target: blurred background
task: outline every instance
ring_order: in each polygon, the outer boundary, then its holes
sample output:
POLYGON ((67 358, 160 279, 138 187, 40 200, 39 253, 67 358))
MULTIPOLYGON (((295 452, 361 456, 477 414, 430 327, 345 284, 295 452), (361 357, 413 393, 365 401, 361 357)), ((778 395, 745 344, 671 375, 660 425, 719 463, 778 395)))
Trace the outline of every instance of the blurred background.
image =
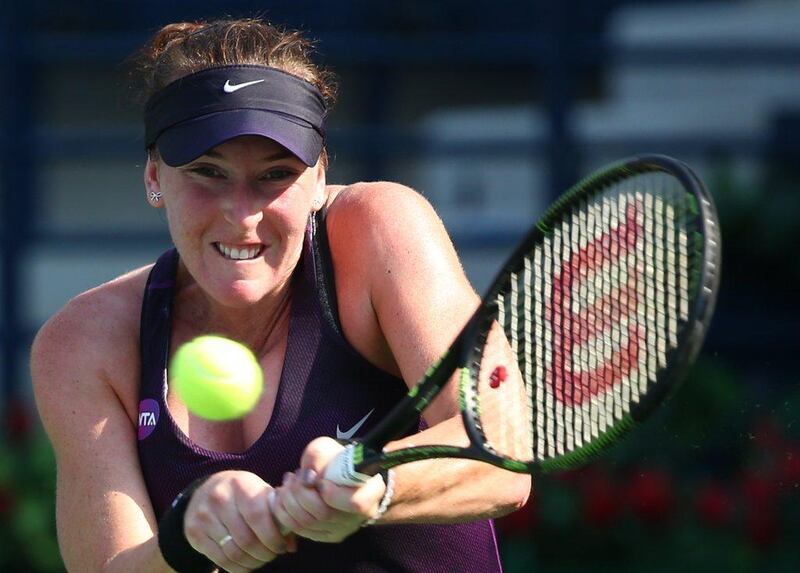
POLYGON ((543 0, 325 1, 6 0, 0 13, 0 232, 0 340, 0 412, 0 570, 6 572, 61 572, 54 531, 54 462, 33 407, 27 363, 30 344, 38 327, 73 295, 152 260, 169 245, 164 217, 146 206, 141 179, 144 157, 139 109, 129 103, 124 61, 158 27, 168 22, 226 15, 260 16, 308 31, 318 42, 319 60, 340 73, 341 97, 330 124, 331 182, 388 179, 411 185, 428 197, 445 221, 472 281, 482 291, 510 247, 549 202, 579 178, 608 161, 643 152, 668 153, 690 164, 705 180, 719 207, 723 238, 723 282, 715 320, 698 363, 669 406, 609 456, 575 473, 537 477, 529 506, 499 523, 506 571, 800 571, 800 391, 794 361, 800 349, 800 256, 800 3, 794 0, 706 1, 543 0))

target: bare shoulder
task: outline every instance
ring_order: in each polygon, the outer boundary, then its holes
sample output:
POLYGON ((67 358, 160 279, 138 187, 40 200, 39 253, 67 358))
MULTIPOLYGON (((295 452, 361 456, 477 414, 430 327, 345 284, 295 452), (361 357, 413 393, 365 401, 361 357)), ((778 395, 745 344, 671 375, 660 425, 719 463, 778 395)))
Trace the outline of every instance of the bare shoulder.
POLYGON ((422 238, 427 246, 437 242, 449 243, 449 238, 438 216, 431 205, 420 193, 409 187, 396 183, 382 181, 357 183, 337 189, 330 202, 327 225, 332 241, 356 249, 375 247, 379 248, 388 246, 394 239, 401 241, 414 238, 418 243, 422 238))
POLYGON ((33 347, 35 358, 47 360, 48 355, 68 356, 71 351, 79 349, 92 353, 95 348, 108 351, 128 335, 133 326, 138 330, 138 311, 140 307, 149 266, 128 273, 84 292, 72 299, 43 325, 37 334, 33 347), (89 348, 83 348, 83 344, 89 341, 93 342, 89 348))
POLYGON ((38 406, 46 426, 50 417, 57 415, 60 408, 80 406, 82 396, 92 400, 101 396, 116 397, 123 401, 126 411, 132 407, 131 399, 135 399, 132 374, 138 375, 138 340, 140 307, 149 267, 143 267, 82 293, 71 300, 42 326, 35 338, 31 351, 31 375, 38 406))
POLYGON ((428 269, 447 266, 460 268, 453 246, 443 224, 431 205, 421 194, 404 185, 388 182, 355 183, 341 189, 330 201, 326 224, 336 274, 337 286, 352 287, 354 294, 362 293, 371 286, 400 279, 413 280, 428 269))
POLYGON ((331 200, 326 223, 334 269, 339 313, 345 335, 353 346, 372 363, 390 372, 401 374, 406 381, 416 381, 427 366, 444 350, 460 328, 461 317, 468 317, 478 298, 465 275, 453 245, 440 219, 431 205, 421 194, 406 186, 385 182, 355 184, 342 189, 331 200))
POLYGON ((332 189, 329 213, 334 216, 339 213, 358 213, 379 216, 388 209, 390 215, 389 219, 395 219, 399 212, 399 208, 410 208, 415 211, 421 209, 435 215, 429 203, 418 191, 399 183, 384 181, 360 182, 344 186, 337 186, 332 189))

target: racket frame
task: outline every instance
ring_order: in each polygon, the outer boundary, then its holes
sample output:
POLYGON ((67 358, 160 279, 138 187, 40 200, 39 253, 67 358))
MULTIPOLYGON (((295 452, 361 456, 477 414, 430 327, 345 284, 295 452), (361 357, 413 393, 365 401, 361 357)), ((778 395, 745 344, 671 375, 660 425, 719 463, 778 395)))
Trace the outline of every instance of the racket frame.
POLYGON ((353 484, 363 482, 367 477, 401 464, 425 459, 444 458, 464 458, 487 462, 511 471, 526 473, 571 468, 600 454, 644 420, 654 408, 674 392, 700 349, 713 312, 719 282, 720 244, 716 210, 710 195, 701 181, 685 164, 667 156, 649 154, 637 156, 614 163, 580 181, 553 203, 506 260, 478 308, 441 359, 429 367, 424 376, 392 410, 363 438, 347 445, 349 473, 353 484), (694 248, 701 247, 700 277, 696 277, 689 317, 676 347, 668 355, 668 367, 661 370, 641 401, 602 435, 583 447, 558 457, 541 460, 523 461, 506 458, 492 449, 481 427, 477 385, 480 356, 474 349, 477 345, 465 343, 487 335, 488 328, 497 316, 496 297, 519 260, 552 231, 565 210, 573 208, 579 201, 630 175, 659 171, 675 176, 695 201, 692 207, 699 223, 696 237, 690 242, 694 248), (448 382, 458 370, 459 399, 462 418, 470 443, 468 447, 440 445, 424 445, 386 452, 381 451, 384 445, 412 430, 420 414, 448 382))

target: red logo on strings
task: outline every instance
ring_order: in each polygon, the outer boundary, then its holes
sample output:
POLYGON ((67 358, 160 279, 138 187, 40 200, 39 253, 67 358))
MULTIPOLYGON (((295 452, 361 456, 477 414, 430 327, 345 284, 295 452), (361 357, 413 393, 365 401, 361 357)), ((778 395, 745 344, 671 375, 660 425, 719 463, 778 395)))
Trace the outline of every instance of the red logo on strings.
POLYGON ((627 327, 627 343, 618 349, 601 365, 589 371, 573 372, 571 359, 576 348, 601 333, 605 332, 635 311, 638 303, 637 283, 638 273, 633 263, 628 265, 626 283, 617 285, 607 293, 597 298, 593 304, 576 312, 572 307, 573 293, 581 281, 586 280, 604 265, 618 261, 634 248, 643 231, 642 225, 637 222, 637 214, 641 207, 641 202, 628 205, 624 222, 600 236, 570 255, 553 281, 552 297, 544 309, 553 331, 553 345, 551 369, 546 373, 546 378, 558 400, 571 406, 580 404, 622 381, 638 362, 641 341, 645 331, 634 321, 627 327))

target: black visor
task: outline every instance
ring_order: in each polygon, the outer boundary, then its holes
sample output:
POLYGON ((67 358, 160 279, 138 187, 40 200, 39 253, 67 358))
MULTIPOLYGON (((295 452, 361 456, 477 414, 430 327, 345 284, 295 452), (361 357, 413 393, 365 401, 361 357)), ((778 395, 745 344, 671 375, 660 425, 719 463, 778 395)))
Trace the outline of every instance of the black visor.
POLYGON ((292 152, 308 166, 316 164, 324 144, 324 123, 326 108, 322 96, 315 86, 297 77, 275 68, 252 65, 239 65, 207 69, 181 78, 171 83, 151 97, 145 109, 145 141, 148 148, 155 144, 164 162, 171 166, 184 165, 203 155, 208 150, 232 138, 243 135, 258 135, 272 139, 292 152))

